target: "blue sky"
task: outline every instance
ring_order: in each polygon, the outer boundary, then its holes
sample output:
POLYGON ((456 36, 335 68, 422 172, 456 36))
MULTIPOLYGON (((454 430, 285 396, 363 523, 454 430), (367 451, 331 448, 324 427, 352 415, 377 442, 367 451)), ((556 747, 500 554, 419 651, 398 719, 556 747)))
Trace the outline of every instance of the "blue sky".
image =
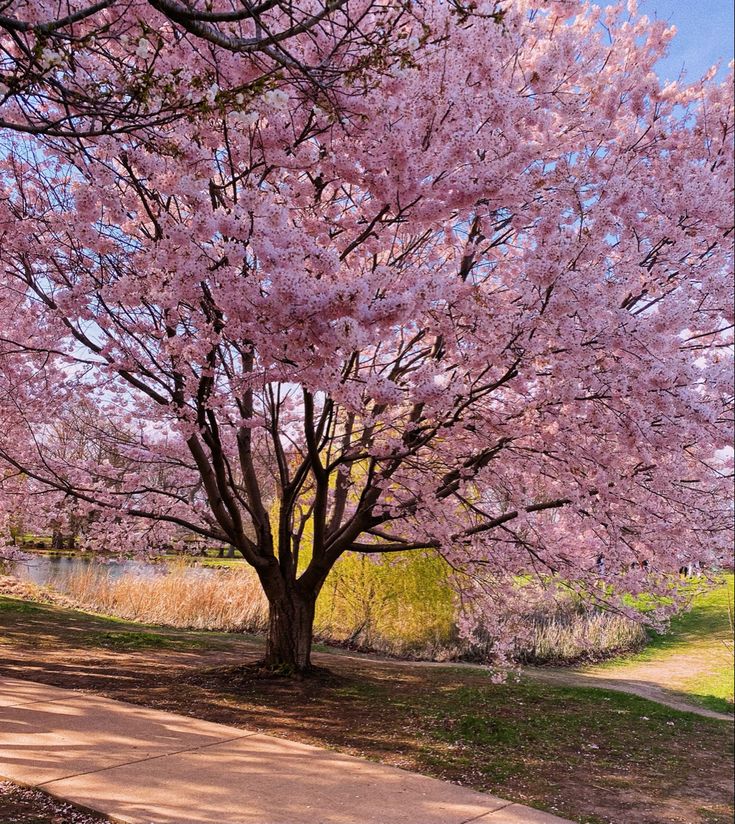
MULTIPOLYGON (((715 63, 722 61, 720 77, 727 71, 727 65, 733 56, 733 0, 639 0, 639 12, 649 17, 663 19, 674 24, 679 32, 671 46, 669 57, 659 63, 659 73, 662 79, 675 79, 684 66, 689 81, 693 81, 715 63)), ((606 4, 603 0, 598 0, 602 6, 606 4)))

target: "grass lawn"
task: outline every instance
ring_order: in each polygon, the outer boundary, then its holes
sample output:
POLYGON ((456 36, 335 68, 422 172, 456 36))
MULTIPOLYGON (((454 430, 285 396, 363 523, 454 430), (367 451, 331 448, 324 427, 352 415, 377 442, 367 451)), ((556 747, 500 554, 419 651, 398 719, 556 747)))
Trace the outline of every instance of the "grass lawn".
POLYGON ((722 712, 733 712, 734 675, 733 612, 734 584, 733 573, 723 575, 721 585, 715 589, 694 595, 691 610, 672 618, 669 632, 662 634, 651 632, 649 644, 640 652, 591 667, 585 670, 603 672, 609 677, 660 678, 660 684, 707 708, 722 712))
POLYGON ((404 665, 323 653, 314 656, 322 671, 305 682, 264 676, 252 664, 263 652, 258 640, 220 633, 183 632, 116 621, 56 607, 0 598, 0 673, 103 694, 115 698, 312 743, 452 781, 544 809, 586 824, 730 824, 733 815, 732 778, 733 724, 672 710, 635 696, 589 688, 570 688, 526 681, 495 685, 482 670, 404 665))

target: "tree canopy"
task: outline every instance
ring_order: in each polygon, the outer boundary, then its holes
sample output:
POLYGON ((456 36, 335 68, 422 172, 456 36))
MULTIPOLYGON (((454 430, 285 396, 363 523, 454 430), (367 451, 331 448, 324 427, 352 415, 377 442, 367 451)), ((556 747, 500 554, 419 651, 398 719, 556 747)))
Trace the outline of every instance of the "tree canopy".
POLYGON ((594 592, 602 559, 615 592, 666 591, 668 575, 692 557, 709 562, 730 552, 729 461, 732 409, 732 266, 733 100, 729 81, 661 82, 654 68, 674 33, 663 22, 567 0, 379 5, 368 0, 305 4, 298 13, 283 3, 112 2, 63 4, 13 3, 0 22, 0 323, 1 505, 9 516, 70 512, 89 521, 89 540, 140 548, 186 531, 233 546, 257 571, 272 607, 269 661, 307 668, 314 601, 331 567, 343 553, 439 552, 473 587, 472 626, 491 623, 491 603, 529 576, 594 592))

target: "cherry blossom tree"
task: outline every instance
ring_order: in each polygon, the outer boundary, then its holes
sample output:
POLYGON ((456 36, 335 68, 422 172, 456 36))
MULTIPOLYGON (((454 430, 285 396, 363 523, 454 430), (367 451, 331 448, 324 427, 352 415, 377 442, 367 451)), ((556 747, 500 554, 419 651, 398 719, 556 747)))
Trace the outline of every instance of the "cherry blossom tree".
MULTIPOLYGON (((100 130, 90 108, 71 126, 57 114, 73 68, 57 59, 0 105, 0 264, 0 494, 7 510, 70 511, 90 521, 90 540, 142 548, 183 530, 236 550, 255 569, 270 604, 266 665, 308 671, 315 601, 333 565, 345 553, 440 552, 464 583, 467 633, 481 629, 502 641, 497 604, 524 592, 526 580, 556 583, 625 609, 624 593, 667 593, 684 558, 712 561, 730 552, 730 444, 732 411, 732 171, 733 105, 729 82, 661 82, 654 69, 674 31, 619 7, 604 10, 571 0, 461 4, 437 0, 403 9, 355 3, 327 7, 355 22, 361 36, 348 42, 327 14, 307 30, 281 18, 293 65, 320 68, 315 82, 275 60, 264 74, 262 56, 201 32, 230 23, 235 4, 151 3, 101 3, 74 27, 116 10, 115 27, 148 25, 143 38, 105 47, 121 64, 146 67, 149 93, 170 104, 176 116, 157 118, 158 102, 112 114, 100 130), (84 448, 73 449, 53 435, 57 422, 73 420, 92 404, 97 411, 84 448)), ((91 47, 83 56, 86 88, 100 84, 105 104, 126 100, 120 75, 91 47)), ((315 4, 302 11, 311 21, 325 8, 315 4)))
POLYGON ((390 42, 390 34, 406 12, 402 4, 379 6, 371 0, 349 3, 345 0, 309 0, 301 5, 288 0, 266 0, 252 4, 227 0, 214 9, 211 4, 178 0, 48 0, 8 0, 0 3, 0 126, 31 134, 45 134, 68 139, 134 131, 141 141, 149 129, 168 125, 205 109, 253 94, 269 82, 285 81, 302 92, 330 99, 332 86, 347 72, 356 80, 368 50, 374 60, 390 42))

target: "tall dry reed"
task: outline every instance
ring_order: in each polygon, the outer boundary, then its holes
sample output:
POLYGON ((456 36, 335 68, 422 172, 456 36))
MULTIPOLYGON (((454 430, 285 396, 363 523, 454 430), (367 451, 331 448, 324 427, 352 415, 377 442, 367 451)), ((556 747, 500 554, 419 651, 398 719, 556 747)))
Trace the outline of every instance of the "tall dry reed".
POLYGON ((63 592, 84 608, 125 619, 182 628, 227 631, 263 632, 267 625, 267 602, 254 573, 245 568, 216 570, 197 569, 182 565, 175 565, 157 575, 124 574, 114 580, 103 570, 94 567, 71 574, 63 580, 63 592))
POLYGON ((553 614, 535 616, 532 620, 529 638, 517 646, 514 657, 523 663, 546 664, 551 663, 566 664, 582 660, 596 660, 640 648, 646 643, 647 637, 646 631, 642 625, 624 616, 614 613, 577 605, 569 607, 567 611, 558 611, 553 614))

